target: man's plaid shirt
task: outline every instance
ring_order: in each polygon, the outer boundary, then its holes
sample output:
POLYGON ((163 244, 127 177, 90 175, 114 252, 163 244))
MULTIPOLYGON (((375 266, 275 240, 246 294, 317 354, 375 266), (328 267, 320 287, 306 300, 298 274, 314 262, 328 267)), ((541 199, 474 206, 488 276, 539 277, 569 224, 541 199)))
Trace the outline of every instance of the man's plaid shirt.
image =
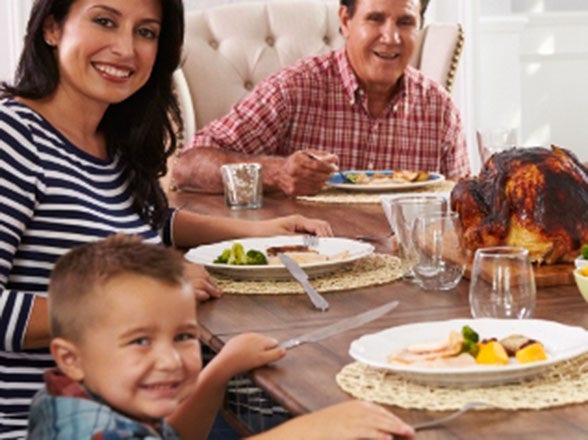
POLYGON ((312 148, 338 154, 341 169, 356 169, 425 170, 439 172, 452 180, 470 173, 469 163, 460 114, 447 91, 443 87, 411 67, 407 68, 397 92, 383 112, 375 118, 369 114, 365 96, 343 50, 324 54, 306 58, 275 73, 262 82, 247 96, 233 107, 230 113, 210 123, 196 134, 188 147, 212 146, 248 154, 289 155, 297 150, 312 148))

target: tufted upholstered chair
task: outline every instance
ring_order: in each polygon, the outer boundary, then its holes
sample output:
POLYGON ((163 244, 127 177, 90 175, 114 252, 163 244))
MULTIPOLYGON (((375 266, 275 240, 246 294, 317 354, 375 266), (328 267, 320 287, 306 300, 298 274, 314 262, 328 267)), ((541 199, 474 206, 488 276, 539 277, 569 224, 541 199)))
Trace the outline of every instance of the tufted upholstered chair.
MULTIPOLYGON (((239 3, 216 6, 203 10, 192 11, 186 14, 186 29, 183 66, 175 74, 175 85, 183 115, 184 125, 183 140, 188 141, 197 128, 228 112, 233 104, 240 100, 260 81, 283 66, 290 65, 302 57, 325 52, 342 46, 344 42, 339 32, 338 1, 294 0, 279 1, 239 3)), ((459 24, 430 24, 420 31, 420 43, 411 64, 442 84, 450 91, 463 43, 463 35, 459 24)))

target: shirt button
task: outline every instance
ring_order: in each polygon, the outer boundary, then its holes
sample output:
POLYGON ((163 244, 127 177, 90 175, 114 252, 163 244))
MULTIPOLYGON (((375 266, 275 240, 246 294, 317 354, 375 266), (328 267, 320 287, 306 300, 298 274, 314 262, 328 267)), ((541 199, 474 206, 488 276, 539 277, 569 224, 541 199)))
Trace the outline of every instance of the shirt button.
POLYGON ((330 38, 328 36, 324 36, 323 38, 323 42, 327 45, 331 44, 330 43, 330 38))
POLYGON ((209 43, 210 47, 216 50, 217 49, 219 45, 217 41, 216 40, 213 40, 209 41, 209 43))
POLYGON ((253 82, 249 81, 246 81, 244 84, 244 88, 249 91, 251 91, 254 87, 254 86, 253 82))
POLYGON ((367 165, 368 170, 372 170, 374 169, 374 165, 373 162, 368 163, 368 167, 367 165))
POLYGON ((268 36, 265 41, 269 45, 267 46, 273 47, 275 43, 275 39, 271 36, 268 36))

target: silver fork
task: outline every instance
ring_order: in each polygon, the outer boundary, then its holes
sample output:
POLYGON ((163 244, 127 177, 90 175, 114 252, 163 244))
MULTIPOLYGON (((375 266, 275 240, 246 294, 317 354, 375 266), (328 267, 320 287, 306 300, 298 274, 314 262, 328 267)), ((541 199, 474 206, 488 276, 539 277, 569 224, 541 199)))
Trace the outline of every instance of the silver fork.
POLYGON ((449 415, 438 419, 420 423, 413 425, 415 431, 427 429, 442 425, 456 418, 469 411, 474 409, 483 407, 492 408, 493 405, 483 402, 477 402, 469 402, 462 406, 460 409, 449 415))

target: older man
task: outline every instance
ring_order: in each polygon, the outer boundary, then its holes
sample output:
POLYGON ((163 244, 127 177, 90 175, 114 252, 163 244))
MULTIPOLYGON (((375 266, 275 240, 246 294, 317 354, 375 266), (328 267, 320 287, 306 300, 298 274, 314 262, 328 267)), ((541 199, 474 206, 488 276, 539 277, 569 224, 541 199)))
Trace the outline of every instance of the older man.
POLYGON ((415 48, 425 5, 419 0, 340 0, 339 17, 345 48, 326 54, 308 57, 289 67, 285 67, 262 82, 227 115, 212 122, 197 133, 188 147, 179 157, 174 167, 175 184, 181 189, 220 192, 222 185, 219 167, 224 163, 248 161, 262 163, 265 189, 278 189, 289 195, 313 194, 319 191, 337 166, 343 169, 403 169, 437 171, 453 179, 469 173, 469 164, 460 115, 447 92, 439 85, 408 65, 415 48))

